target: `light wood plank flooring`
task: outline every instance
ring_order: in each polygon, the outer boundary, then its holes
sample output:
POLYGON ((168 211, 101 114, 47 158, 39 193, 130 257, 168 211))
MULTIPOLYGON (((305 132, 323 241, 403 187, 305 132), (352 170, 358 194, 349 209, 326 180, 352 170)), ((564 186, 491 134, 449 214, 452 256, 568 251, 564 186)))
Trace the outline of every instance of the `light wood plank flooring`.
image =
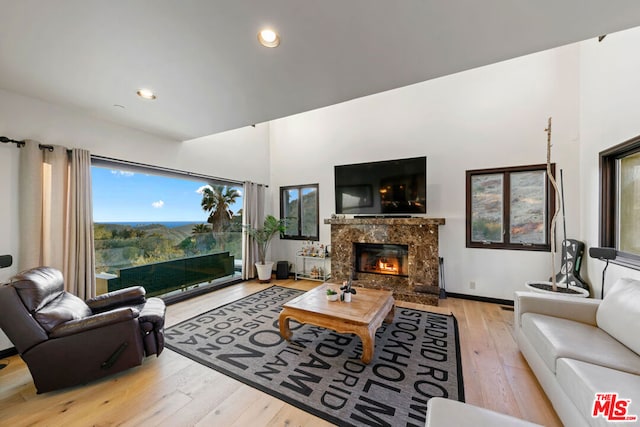
MULTIPOLYGON (((143 365, 88 385, 37 395, 27 367, 17 355, 0 361, 9 365, 0 371, 0 425, 23 426, 31 425, 72 426, 275 426, 323 426, 331 424, 281 401, 166 349, 159 358, 152 357, 144 360, 143 365)), ((512 333, 513 311, 505 310, 499 305, 459 299, 447 298, 437 307, 398 302, 401 306, 454 314, 459 322, 466 402, 549 426, 562 426, 541 388, 517 348, 512 333)), ((208 310, 270 286, 253 282, 246 282, 170 306, 167 311, 167 325, 172 325, 208 310)), ((271 284, 307 290, 320 284, 312 281, 278 280, 271 284)))

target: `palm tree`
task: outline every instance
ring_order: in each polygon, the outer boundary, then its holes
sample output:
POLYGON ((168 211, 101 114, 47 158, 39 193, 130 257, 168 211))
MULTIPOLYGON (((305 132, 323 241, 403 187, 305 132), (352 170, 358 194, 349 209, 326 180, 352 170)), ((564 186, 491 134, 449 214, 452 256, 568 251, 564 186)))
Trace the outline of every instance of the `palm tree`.
POLYGON ((195 224, 192 229, 192 233, 191 234, 195 235, 200 234, 207 233, 211 231, 209 225, 205 224, 195 224))
POLYGON ((211 224, 211 231, 220 249, 224 251, 233 213, 230 209, 230 205, 234 204, 237 198, 240 197, 240 193, 235 189, 227 186, 219 185, 210 185, 204 187, 202 191, 203 199, 202 197, 201 206, 204 211, 210 213, 207 222, 211 224))

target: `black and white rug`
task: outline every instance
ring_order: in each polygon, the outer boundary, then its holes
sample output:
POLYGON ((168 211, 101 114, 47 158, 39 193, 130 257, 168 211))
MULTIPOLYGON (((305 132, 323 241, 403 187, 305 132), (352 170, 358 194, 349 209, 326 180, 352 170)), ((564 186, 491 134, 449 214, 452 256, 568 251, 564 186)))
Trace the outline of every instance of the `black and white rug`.
POLYGON ((165 330, 166 347, 183 355, 335 424, 347 426, 424 426, 427 402, 430 397, 437 396, 464 401, 464 393, 457 323, 453 316, 397 307, 393 323, 383 325, 377 330, 374 357, 368 366, 361 362, 362 345, 359 336, 339 333, 311 325, 303 325, 291 320, 292 342, 284 341, 279 334, 278 317, 283 303, 304 292, 275 285, 267 289, 202 314, 165 330))

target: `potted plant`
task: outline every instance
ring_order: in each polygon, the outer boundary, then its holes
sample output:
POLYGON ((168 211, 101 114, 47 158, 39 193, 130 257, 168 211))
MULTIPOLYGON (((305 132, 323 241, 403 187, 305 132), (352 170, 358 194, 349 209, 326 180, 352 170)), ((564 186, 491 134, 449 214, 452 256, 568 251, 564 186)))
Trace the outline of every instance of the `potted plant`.
POLYGON ((336 301, 338 298, 339 297, 337 292, 334 290, 330 288, 329 287, 326 291, 327 299, 330 301, 336 301))
POLYGON ((246 231, 254 240, 257 243, 259 260, 255 265, 258 273, 258 278, 260 282, 265 283, 271 281, 272 268, 274 263, 272 261, 268 262, 265 261, 266 253, 272 238, 277 234, 286 232, 286 219, 277 219, 272 215, 266 215, 262 228, 257 228, 250 226, 245 226, 246 231))
POLYGON ((340 299, 346 302, 351 302, 351 296, 352 294, 356 295, 356 290, 352 287, 352 283, 351 279, 348 281, 344 281, 342 287, 341 285, 340 290, 343 292, 340 299))

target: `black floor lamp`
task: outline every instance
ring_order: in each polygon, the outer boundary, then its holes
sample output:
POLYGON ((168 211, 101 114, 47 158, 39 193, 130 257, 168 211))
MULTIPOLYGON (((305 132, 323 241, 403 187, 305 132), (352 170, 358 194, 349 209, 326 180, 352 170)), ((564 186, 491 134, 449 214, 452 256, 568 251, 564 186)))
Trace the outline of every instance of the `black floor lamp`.
POLYGON ((602 275, 601 296, 602 300, 604 296, 605 274, 607 269, 610 261, 616 258, 616 252, 615 248, 610 248, 604 247, 600 248, 596 247, 589 248, 589 254, 591 258, 599 259, 607 262, 603 270, 602 275))

